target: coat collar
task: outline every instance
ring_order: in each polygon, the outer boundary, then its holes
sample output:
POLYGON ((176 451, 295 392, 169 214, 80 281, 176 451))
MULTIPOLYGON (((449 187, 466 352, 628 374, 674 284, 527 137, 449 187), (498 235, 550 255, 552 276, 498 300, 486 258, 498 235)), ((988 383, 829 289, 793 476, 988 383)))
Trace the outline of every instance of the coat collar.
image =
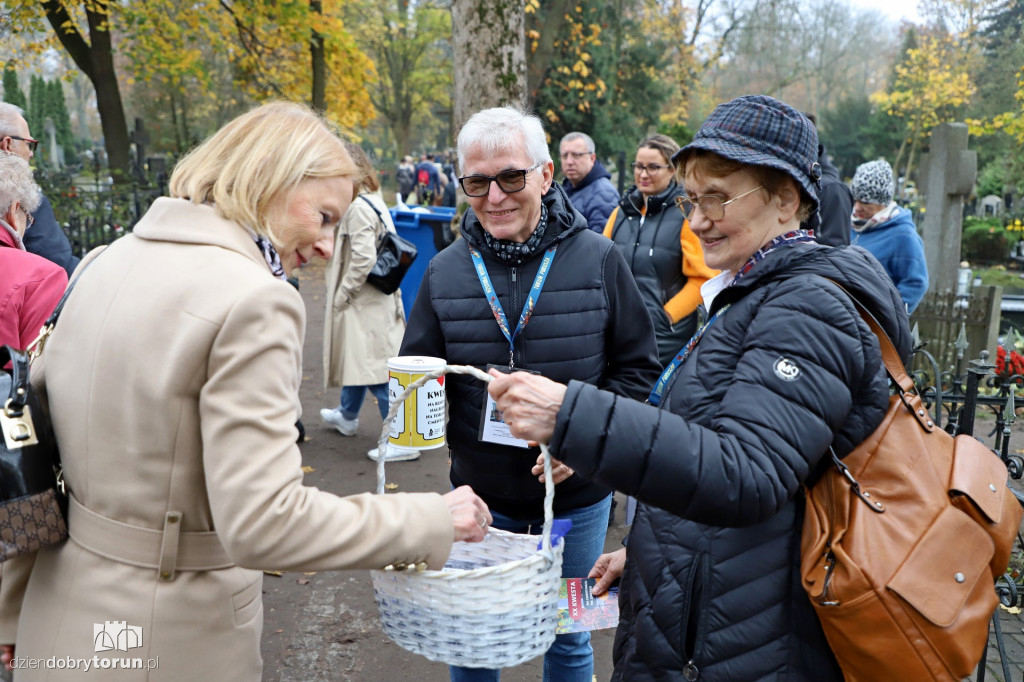
POLYGON ((168 242, 217 246, 240 254, 269 269, 256 243, 245 228, 219 215, 213 206, 197 204, 185 199, 162 197, 157 199, 133 229, 133 234, 142 239, 168 242))
POLYGON ((0 218, 0 246, 15 248, 24 251, 25 249, 23 242, 16 230, 5 221, 0 218))
MULTIPOLYGON (((674 200, 677 195, 682 193, 680 186, 673 179, 668 186, 661 192, 648 198, 646 212, 647 216, 655 215, 665 209, 677 210, 674 204, 674 200)), ((635 217, 641 215, 644 204, 643 196, 634 184, 624 195, 619 204, 627 214, 635 217)))

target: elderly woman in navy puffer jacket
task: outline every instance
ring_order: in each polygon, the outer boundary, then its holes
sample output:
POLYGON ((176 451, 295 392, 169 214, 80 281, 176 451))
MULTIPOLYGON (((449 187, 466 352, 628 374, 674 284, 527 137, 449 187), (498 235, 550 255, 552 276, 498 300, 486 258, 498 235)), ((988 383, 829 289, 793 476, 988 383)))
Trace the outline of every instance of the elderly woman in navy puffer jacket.
POLYGON ((620 619, 614 650, 615 680, 638 682, 656 680, 838 682, 843 679, 800 581, 801 486, 827 463, 830 444, 842 458, 879 425, 887 406, 889 391, 877 340, 851 303, 852 294, 872 312, 905 360, 911 349, 908 321, 898 294, 875 259, 861 248, 820 246, 799 224, 817 205, 817 141, 813 126, 796 110, 768 96, 746 96, 719 106, 674 160, 683 173, 692 230, 703 243, 707 265, 724 271, 701 288, 709 318, 658 380, 647 405, 576 382, 562 385, 538 376, 497 377, 489 388, 515 435, 548 443, 560 463, 552 473, 556 482, 571 471, 634 496, 641 502, 624 551, 601 556, 591 575, 601 578, 598 591, 621 574, 620 619))

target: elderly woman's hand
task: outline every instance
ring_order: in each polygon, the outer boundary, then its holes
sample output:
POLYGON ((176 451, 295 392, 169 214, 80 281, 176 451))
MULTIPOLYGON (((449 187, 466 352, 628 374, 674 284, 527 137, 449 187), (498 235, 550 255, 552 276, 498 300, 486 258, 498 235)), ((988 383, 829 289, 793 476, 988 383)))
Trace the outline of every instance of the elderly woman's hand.
POLYGON ((567 390, 566 386, 539 375, 522 372, 503 373, 491 368, 490 373, 494 378, 488 388, 513 436, 535 443, 548 443, 553 435, 556 418, 567 390))
POLYGON ((607 591, 612 584, 621 577, 624 570, 626 555, 626 547, 614 552, 603 554, 599 557, 587 577, 599 579, 592 590, 593 596, 599 596, 607 591))
POLYGON ((483 500, 476 495, 470 487, 463 485, 443 495, 451 514, 454 528, 454 541, 480 542, 484 539, 488 527, 493 521, 492 516, 483 500))

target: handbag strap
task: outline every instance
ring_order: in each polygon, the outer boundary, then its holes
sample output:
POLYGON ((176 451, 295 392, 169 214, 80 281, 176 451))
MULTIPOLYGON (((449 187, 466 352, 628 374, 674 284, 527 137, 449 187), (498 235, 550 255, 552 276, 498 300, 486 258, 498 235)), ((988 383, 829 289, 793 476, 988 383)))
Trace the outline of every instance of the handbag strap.
POLYGON ((839 283, 834 280, 827 278, 848 296, 853 303, 861 317, 869 327, 878 340, 883 362, 890 378, 900 388, 900 398, 907 406, 923 428, 928 432, 934 431, 934 422, 929 418, 926 410, 915 409, 908 402, 907 396, 913 394, 915 390, 913 382, 902 361, 893 343, 877 319, 860 300, 839 283))
POLYGON ((4 344, 0 349, 0 368, 4 367, 9 360, 11 366, 10 375, 11 379, 10 392, 0 407, 11 416, 16 416, 25 405, 28 399, 29 369, 29 355, 25 352, 4 344))
POLYGON ((378 217, 380 222, 384 228, 384 232, 379 236, 377 246, 378 252, 382 244, 388 233, 387 226, 383 218, 382 212, 364 195, 360 194, 357 198, 361 199, 367 203, 378 217))

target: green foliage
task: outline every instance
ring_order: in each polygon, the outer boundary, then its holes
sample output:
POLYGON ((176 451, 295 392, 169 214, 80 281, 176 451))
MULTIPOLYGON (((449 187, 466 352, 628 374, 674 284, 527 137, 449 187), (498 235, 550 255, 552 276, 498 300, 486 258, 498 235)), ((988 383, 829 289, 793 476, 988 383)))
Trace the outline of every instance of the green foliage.
POLYGON ((41 77, 34 75, 30 79, 29 100, 25 116, 31 135, 38 139, 42 139, 43 133, 43 122, 45 118, 46 102, 45 104, 46 94, 45 83, 41 77))
POLYGON ((975 216, 964 217, 964 225, 961 242, 961 258, 971 263, 1001 263, 1009 257, 1012 246, 1018 240, 1018 236, 1009 232, 1003 225, 1002 219, 997 217, 986 218, 975 216))
POLYGON ((640 18, 623 6, 629 3, 608 3, 597 0, 581 0, 570 12, 571 21, 565 22, 555 40, 555 49, 551 64, 534 99, 534 107, 547 122, 547 129, 554 146, 566 133, 576 130, 585 132, 593 138, 600 158, 611 158, 617 150, 632 154, 638 142, 656 127, 662 108, 669 100, 671 84, 659 77, 668 64, 671 46, 644 29, 640 18))
POLYGON ((695 134, 693 130, 688 127, 685 123, 680 122, 671 124, 662 123, 658 127, 657 132, 669 136, 678 144, 682 147, 688 144, 692 141, 695 134))
POLYGON ((26 109, 27 102, 25 94, 20 87, 15 69, 12 63, 8 62, 4 69, 3 78, 3 100, 24 110, 26 109))
POLYGON ((985 166, 978 174, 976 192, 977 196, 982 197, 989 195, 1003 196, 1006 179, 1006 171, 1002 164, 997 162, 992 162, 985 166))

